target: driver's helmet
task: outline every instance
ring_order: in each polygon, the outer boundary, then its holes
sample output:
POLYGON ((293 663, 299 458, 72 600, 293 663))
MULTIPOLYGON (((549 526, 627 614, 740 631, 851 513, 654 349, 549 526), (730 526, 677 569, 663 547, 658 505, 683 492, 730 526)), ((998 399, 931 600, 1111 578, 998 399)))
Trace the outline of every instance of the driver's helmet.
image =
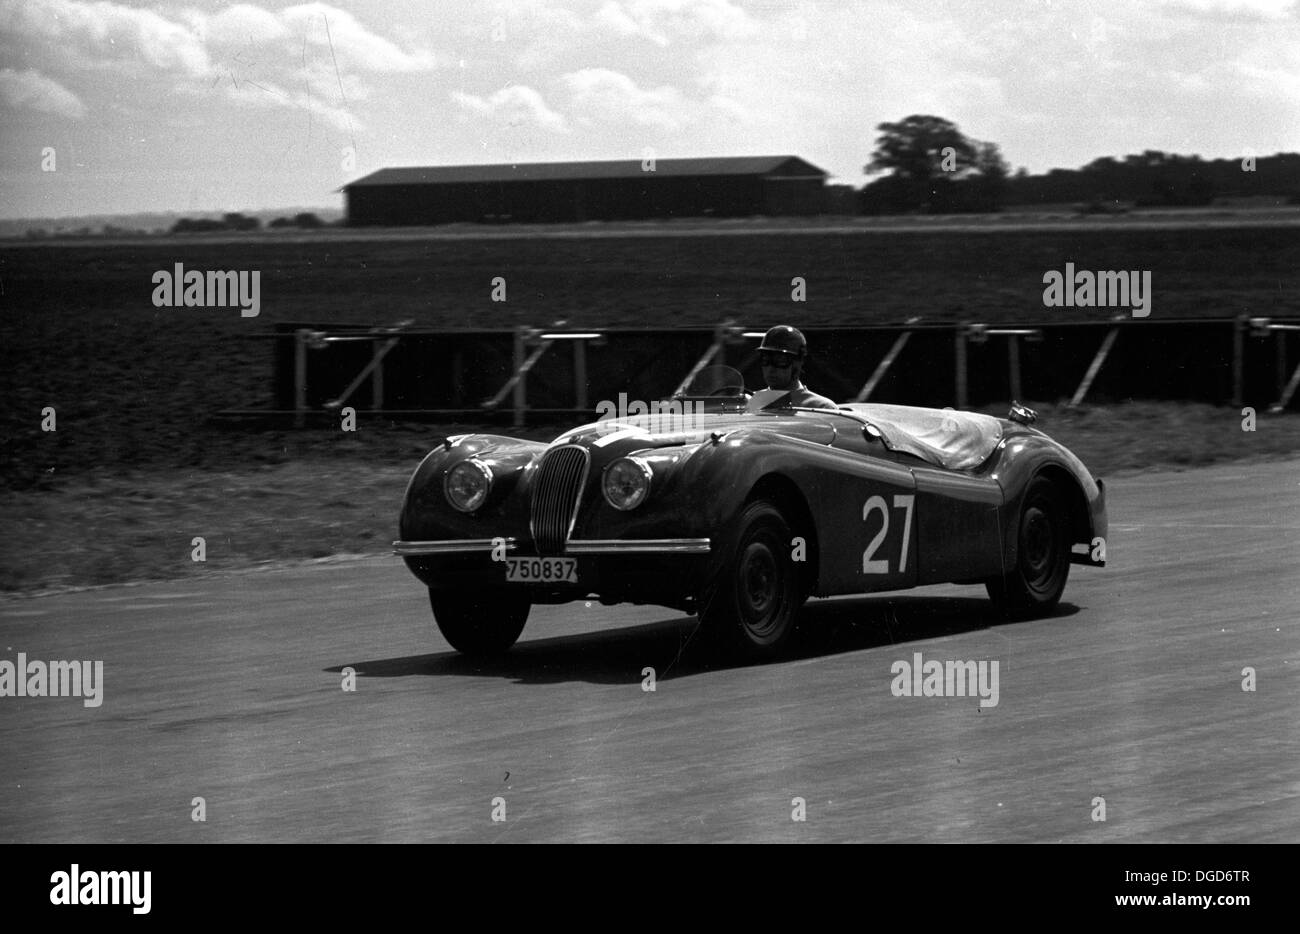
POLYGON ((779 325, 768 330, 759 349, 760 354, 764 352, 772 352, 786 354, 797 360, 801 360, 805 357, 807 350, 807 343, 802 333, 796 328, 786 325, 779 325))

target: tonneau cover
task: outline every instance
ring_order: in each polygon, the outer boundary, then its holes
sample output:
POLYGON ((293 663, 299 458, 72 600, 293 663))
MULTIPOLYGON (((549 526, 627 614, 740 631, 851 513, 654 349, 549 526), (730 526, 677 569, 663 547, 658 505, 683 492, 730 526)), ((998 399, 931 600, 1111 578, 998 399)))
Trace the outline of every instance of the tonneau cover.
POLYGON ((965 470, 977 467, 989 457, 1002 439, 1002 427, 1000 421, 992 416, 952 410, 881 404, 862 403, 839 406, 865 417, 879 428, 891 448, 905 451, 944 468, 956 470, 965 470))

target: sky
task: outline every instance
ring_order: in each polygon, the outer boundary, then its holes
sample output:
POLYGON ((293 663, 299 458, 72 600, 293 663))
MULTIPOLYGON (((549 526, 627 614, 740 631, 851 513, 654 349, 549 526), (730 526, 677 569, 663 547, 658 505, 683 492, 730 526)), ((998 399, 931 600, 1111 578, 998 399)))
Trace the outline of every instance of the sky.
POLYGON ((339 186, 385 166, 795 154, 829 171, 835 180, 860 186, 881 124, 919 112, 945 117, 974 139, 997 142, 1010 165, 1036 172, 1149 149, 1219 158, 1300 150, 1300 0, 909 0, 905 2, 790 2, 731 0, 336 0, 330 3, 134 3, 111 0, 0 0, 0 217, 56 217, 109 213, 240 210, 296 206, 343 207, 339 186))

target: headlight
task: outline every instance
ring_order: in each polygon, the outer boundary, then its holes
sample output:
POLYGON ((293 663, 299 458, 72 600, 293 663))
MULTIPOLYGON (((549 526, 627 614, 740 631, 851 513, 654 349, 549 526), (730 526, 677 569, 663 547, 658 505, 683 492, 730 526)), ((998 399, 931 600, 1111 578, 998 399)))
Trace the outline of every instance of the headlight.
POLYGON ((652 474, 650 468, 643 462, 634 458, 624 457, 613 462, 605 468, 603 479, 603 492, 608 503, 616 509, 627 511, 635 508, 643 502, 649 491, 652 474))
POLYGON ((490 468, 481 462, 471 459, 459 463, 449 471, 445 478, 444 487, 446 498, 453 507, 462 512, 473 512, 483 504, 491 487, 492 475, 490 468))

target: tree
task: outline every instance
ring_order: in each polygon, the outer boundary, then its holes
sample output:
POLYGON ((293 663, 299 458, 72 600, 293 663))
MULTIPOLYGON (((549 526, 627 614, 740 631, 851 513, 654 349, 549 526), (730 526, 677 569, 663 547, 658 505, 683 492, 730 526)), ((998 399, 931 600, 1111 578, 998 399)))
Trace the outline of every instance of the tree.
POLYGON ((989 142, 975 142, 976 154, 974 160, 974 175, 966 184, 972 188, 972 196, 966 200, 971 209, 982 212, 994 212, 999 211, 1006 195, 1010 167, 1003 157, 997 144, 989 142))
POLYGON ((971 167, 976 157, 976 148, 972 141, 965 137, 955 124, 942 118, 928 115, 911 115, 896 123, 881 123, 876 127, 880 132, 872 158, 863 171, 869 175, 888 169, 910 181, 925 184, 945 175, 943 165, 946 155, 955 158, 956 170, 953 174, 960 174, 971 167))
POLYGON ((1006 179, 1011 171, 1009 165, 1003 157, 997 144, 990 142, 980 142, 975 143, 976 153, 973 162, 976 174, 983 179, 991 181, 1001 181, 1006 179))
POLYGON ((222 222, 226 228, 240 231, 256 229, 260 227, 260 221, 257 217, 247 216, 238 212, 224 213, 222 222))
POLYGON ((881 133, 870 163, 863 170, 869 174, 891 169, 891 174, 864 186, 859 205, 864 213, 894 213, 918 210, 937 213, 986 212, 999 210, 1006 191, 1010 168, 996 144, 968 138, 950 121, 932 115, 912 115, 896 123, 881 123, 877 128, 881 133))

